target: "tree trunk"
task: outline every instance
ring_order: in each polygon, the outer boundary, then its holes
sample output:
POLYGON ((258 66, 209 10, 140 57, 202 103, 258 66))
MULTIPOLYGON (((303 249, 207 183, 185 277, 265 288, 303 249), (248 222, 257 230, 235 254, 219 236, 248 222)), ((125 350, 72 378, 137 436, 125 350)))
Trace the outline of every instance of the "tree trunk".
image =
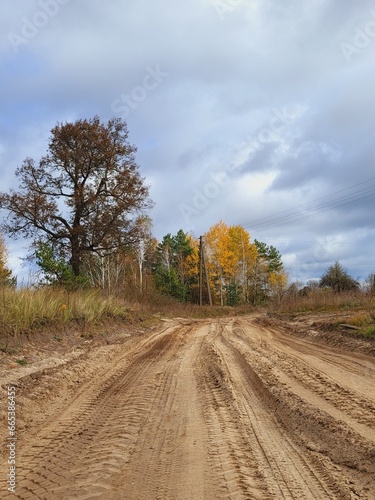
POLYGON ((76 277, 80 276, 80 271, 81 263, 80 254, 79 241, 78 237, 73 236, 71 239, 71 257, 70 261, 74 275, 76 277))

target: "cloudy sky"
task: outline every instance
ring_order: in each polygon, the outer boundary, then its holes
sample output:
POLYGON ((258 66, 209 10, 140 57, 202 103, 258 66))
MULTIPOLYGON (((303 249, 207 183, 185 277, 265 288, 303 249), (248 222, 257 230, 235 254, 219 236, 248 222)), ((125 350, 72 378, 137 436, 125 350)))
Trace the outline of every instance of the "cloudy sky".
MULTIPOLYGON (((242 224, 252 237, 278 247, 292 280, 316 279, 337 259, 357 279, 374 272, 375 228, 374 224, 375 192, 375 1, 359 0, 161 0, 0 0, 1 102, 0 127, 0 190, 18 187, 13 171, 28 156, 38 160, 46 151, 51 129, 56 123, 99 115, 105 121, 114 116, 127 120, 130 142, 138 146, 137 160, 142 175, 146 177, 155 206, 151 213, 156 238, 183 229, 199 236, 221 219, 229 225, 242 224)), ((19 259, 27 254, 27 244, 8 240, 9 264, 17 275, 26 275, 19 259)))

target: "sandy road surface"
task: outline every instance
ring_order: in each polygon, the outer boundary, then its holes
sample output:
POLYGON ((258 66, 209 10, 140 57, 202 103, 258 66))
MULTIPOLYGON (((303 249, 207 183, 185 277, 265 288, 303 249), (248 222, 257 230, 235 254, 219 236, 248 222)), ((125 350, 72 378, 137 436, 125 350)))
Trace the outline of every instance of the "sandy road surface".
MULTIPOLYGON (((44 499, 137 499, 141 500, 176 499, 375 499, 375 359, 363 354, 341 350, 299 338, 277 328, 260 325, 255 317, 196 321, 178 320, 165 322, 163 327, 144 334, 124 338, 118 343, 100 346, 80 354, 73 353, 62 362, 48 368, 38 367, 17 377, 17 370, 1 372, 3 396, 10 381, 17 383, 17 470, 15 495, 6 493, 7 448, 2 447, 1 498, 44 499)), ((1 428, 1 437, 4 444, 8 432, 1 428)))

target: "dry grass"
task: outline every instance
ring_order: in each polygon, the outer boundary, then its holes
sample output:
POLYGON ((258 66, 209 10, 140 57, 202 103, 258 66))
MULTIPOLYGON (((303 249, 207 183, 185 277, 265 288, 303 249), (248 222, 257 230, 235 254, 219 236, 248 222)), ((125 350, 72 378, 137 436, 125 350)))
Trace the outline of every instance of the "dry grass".
POLYGON ((200 318, 235 315, 249 312, 250 307, 238 307, 240 308, 199 306, 192 304, 183 304, 169 297, 162 296, 155 293, 138 298, 133 294, 126 294, 133 297, 132 301, 122 296, 109 295, 97 290, 71 292, 50 287, 36 289, 27 288, 18 290, 4 288, 0 288, 0 338, 17 337, 34 332, 48 329, 52 329, 57 332, 63 331, 66 326, 83 329, 87 334, 96 327, 110 320, 132 324, 141 324, 145 325, 149 322, 154 322, 159 317, 173 317, 200 318))
POLYGON ((114 297, 106 297, 97 291, 69 292, 53 288, 29 289, 16 290, 4 288, 0 289, 0 322, 2 335, 16 336, 26 332, 30 332, 47 327, 59 327, 76 322, 83 323, 88 325, 98 323, 108 318, 114 318, 124 320, 131 316, 123 301, 114 297))
POLYGON ((300 313, 319 312, 346 313, 342 318, 338 317, 332 325, 338 327, 343 324, 351 325, 358 328, 354 334, 369 337, 375 336, 375 297, 361 292, 349 293, 335 293, 329 290, 315 290, 304 296, 288 296, 284 297, 280 304, 273 307, 272 312, 282 314, 292 315, 300 313))
POLYGON ((352 315, 344 321, 348 324, 359 327, 366 327, 372 324, 374 322, 373 321, 371 317, 368 313, 364 312, 352 315))
MULTIPOLYGON (((87 334, 109 321, 138 325, 146 325, 161 317, 206 318, 240 315, 254 312, 254 308, 250 305, 235 307, 205 306, 201 307, 193 304, 183 304, 169 297, 160 295, 155 292, 138 297, 131 293, 132 301, 127 300, 126 297, 109 295, 97 290, 70 292, 60 289, 46 287, 38 289, 25 289, 17 290, 0 288, 0 341, 6 337, 21 338, 23 334, 30 334, 46 329, 61 333, 67 327, 83 329, 87 334)), ((350 317, 346 316, 345 323, 360 327, 360 334, 367 336, 375 336, 375 298, 362 293, 348 294, 337 294, 323 290, 318 290, 306 296, 287 296, 278 304, 272 306, 272 311, 281 314, 293 314, 305 312, 354 311, 350 317)))
POLYGON ((161 315, 167 317, 202 318, 207 318, 227 316, 232 316, 249 313, 254 311, 254 306, 248 305, 235 307, 223 306, 211 306, 205 305, 201 307, 196 304, 186 303, 182 303, 170 297, 153 292, 148 295, 146 294, 141 297, 136 298, 133 302, 130 302, 130 307, 134 312, 138 312, 142 316, 149 314, 154 315, 161 315))
POLYGON ((350 309, 357 310, 365 309, 367 310, 374 309, 374 298, 361 292, 347 293, 335 293, 330 290, 325 290, 323 289, 310 292, 307 296, 292 295, 286 295, 279 304, 274 307, 277 312, 293 313, 313 311, 317 312, 334 311, 341 309, 350 309))
POLYGON ((375 334, 375 320, 372 314, 368 312, 364 311, 363 312, 355 314, 345 318, 341 319, 340 318, 336 321, 336 325, 340 326, 344 324, 345 325, 350 325, 356 328, 356 335, 359 335, 367 337, 373 337, 375 334))

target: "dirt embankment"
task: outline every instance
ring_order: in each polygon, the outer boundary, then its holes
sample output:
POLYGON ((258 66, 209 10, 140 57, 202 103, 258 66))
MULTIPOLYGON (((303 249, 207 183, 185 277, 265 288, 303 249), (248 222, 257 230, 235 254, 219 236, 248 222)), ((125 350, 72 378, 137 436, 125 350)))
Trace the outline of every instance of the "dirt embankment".
MULTIPOLYGON (((375 359, 362 351, 321 344, 311 336, 289 334, 286 323, 281 330, 275 322, 262 324, 254 317, 191 321, 179 319, 164 322, 164 326, 144 333, 119 334, 107 345, 86 344, 22 368, 5 368, 0 372, 4 402, 8 385, 15 383, 17 411, 16 488, 9 498, 72 499, 235 499, 374 499, 375 493, 375 359)), ((1 498, 7 498, 7 427, 1 427, 1 498)), ((3 403, 0 411, 5 420, 7 406, 3 403)))

